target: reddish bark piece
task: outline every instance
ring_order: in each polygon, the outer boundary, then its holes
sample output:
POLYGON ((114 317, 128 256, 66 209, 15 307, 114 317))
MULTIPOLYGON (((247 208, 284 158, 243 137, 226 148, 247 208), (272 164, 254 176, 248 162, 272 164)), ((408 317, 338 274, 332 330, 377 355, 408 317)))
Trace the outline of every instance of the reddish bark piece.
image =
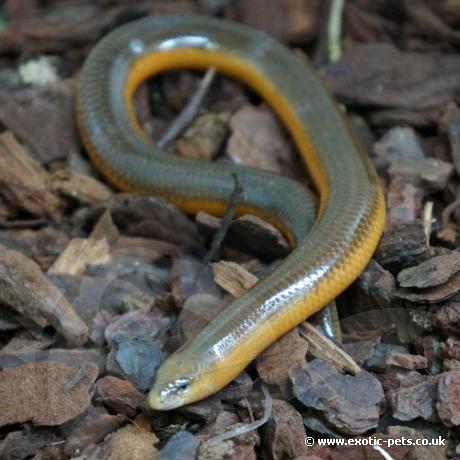
POLYGON ((285 10, 285 25, 284 36, 286 40, 291 43, 299 43, 303 44, 310 43, 315 37, 319 28, 321 20, 321 0, 284 0, 285 10))
POLYGON ((136 389, 131 382, 112 376, 106 376, 96 382, 96 399, 104 404, 115 412, 121 414, 131 417, 135 415, 145 401, 145 396, 136 389))
POLYGON ((230 123, 232 131, 227 147, 227 152, 231 159, 236 163, 290 175, 294 177, 299 177, 299 167, 291 145, 284 134, 278 121, 272 112, 265 106, 258 107, 246 105, 233 115, 230 123))
POLYGON ((307 455, 309 450, 305 443, 306 434, 304 425, 301 417, 294 407, 285 401, 281 400, 273 400, 272 414, 267 423, 263 426, 262 443, 265 449, 269 453, 269 457, 275 460, 282 460, 286 458, 292 458, 303 455, 307 455))
POLYGON ((20 253, 0 246, 0 302, 16 311, 27 318, 31 319, 41 326, 53 325, 65 338, 71 345, 81 345, 85 343, 89 332, 86 325, 56 287, 46 278, 35 263, 20 253))
POLYGON ((460 88, 460 57, 426 53, 406 52, 400 51, 393 45, 381 43, 358 44, 348 47, 341 60, 337 63, 326 68, 322 75, 330 89, 340 98, 354 105, 378 106, 382 107, 418 109, 430 108, 453 99, 460 88))
POLYGON ((428 421, 434 422, 438 421, 435 405, 436 394, 437 390, 438 376, 426 377, 424 381, 413 386, 401 388, 387 395, 392 408, 393 417, 399 420, 406 421, 413 420, 420 417, 428 421))
POLYGON ((410 183, 403 177, 396 177, 391 181, 387 196, 388 215, 387 218, 387 227, 396 226, 407 223, 414 222, 420 215, 422 207, 422 202, 424 195, 422 191, 410 183))
POLYGON ((437 391, 437 397, 436 406, 439 417, 444 425, 451 427, 460 425, 460 370, 455 370, 441 374, 439 379, 437 391))
POLYGON ((410 288, 428 288, 436 286, 446 282, 454 275, 460 271, 460 252, 456 251, 452 251, 451 253, 434 257, 414 267, 408 268, 399 273, 397 278, 401 287, 410 288))
POLYGON ((390 365, 402 367, 410 370, 419 369, 423 369, 427 367, 427 361, 426 357, 418 355, 405 354, 397 353, 390 356, 387 361, 387 364, 390 365))
POLYGON ((0 372, 0 426, 31 421, 39 425, 59 425, 74 418, 86 410, 90 404, 92 393, 91 388, 98 374, 98 369, 95 364, 89 363, 84 367, 78 369, 59 362, 48 361, 25 365, 13 368, 6 369, 0 372))
POLYGON ((143 460, 148 459, 157 460, 159 457, 159 453, 155 446, 158 442, 158 439, 154 433, 145 430, 135 425, 127 425, 107 437, 104 444, 104 450, 106 454, 103 458, 106 460, 143 460))
POLYGON ((389 368, 385 373, 381 374, 377 374, 380 381, 384 389, 385 393, 387 393, 401 389, 401 388, 414 387, 419 384, 424 383, 427 377, 423 375, 416 371, 399 368, 389 368))
POLYGON ((289 375, 293 385, 294 394, 305 406, 313 408, 322 412, 329 425, 341 432, 351 435, 364 433, 377 426, 379 418, 379 404, 385 396, 379 381, 370 373, 363 371, 355 376, 339 374, 336 369, 327 363, 320 360, 315 360, 310 363, 297 364, 289 370, 289 375))
POLYGON ((308 343, 300 337, 296 327, 293 330, 287 333, 271 345, 257 358, 256 363, 258 373, 262 380, 268 384, 278 385, 282 393, 286 397, 291 397, 292 395, 290 382, 288 372, 291 367, 305 362, 305 358, 308 348, 308 343))

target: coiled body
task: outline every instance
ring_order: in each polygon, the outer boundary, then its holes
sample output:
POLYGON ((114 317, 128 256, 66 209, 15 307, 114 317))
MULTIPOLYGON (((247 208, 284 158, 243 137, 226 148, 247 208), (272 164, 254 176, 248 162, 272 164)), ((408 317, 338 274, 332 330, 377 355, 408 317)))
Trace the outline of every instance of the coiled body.
POLYGON ((80 132, 93 162, 108 179, 123 190, 150 193, 162 196, 191 214, 203 210, 219 216, 223 214, 234 187, 233 174, 237 174, 244 193, 237 207, 237 214, 254 213, 274 224, 287 235, 295 249, 278 268, 232 304, 189 343, 170 356, 160 368, 147 401, 153 409, 171 409, 208 396, 228 383, 268 345, 337 296, 358 276, 370 259, 382 232, 385 210, 383 194, 373 167, 349 133, 332 100, 307 65, 274 40, 261 33, 227 21, 195 16, 164 16, 146 18, 126 25, 108 35, 92 51, 82 71, 78 97, 78 116, 80 132), (318 217, 315 223, 310 221, 313 203, 301 185, 280 175, 245 167, 209 163, 174 157, 159 150, 142 132, 135 119, 131 100, 135 88, 148 77, 162 71, 181 68, 204 69, 211 66, 246 83, 269 103, 292 134, 320 196, 318 217))

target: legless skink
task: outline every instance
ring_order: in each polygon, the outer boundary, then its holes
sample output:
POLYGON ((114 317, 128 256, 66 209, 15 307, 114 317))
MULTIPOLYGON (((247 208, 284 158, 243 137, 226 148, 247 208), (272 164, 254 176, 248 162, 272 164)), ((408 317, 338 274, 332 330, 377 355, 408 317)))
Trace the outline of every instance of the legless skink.
POLYGON ((237 214, 253 213, 274 224, 289 238, 294 250, 278 267, 219 315, 193 339, 169 357, 158 370, 155 382, 148 396, 148 404, 153 409, 168 410, 202 399, 222 388, 241 372, 262 350, 337 296, 361 273, 374 252, 384 226, 385 204, 379 180, 365 153, 350 133, 335 105, 308 65, 280 44, 262 33, 231 22, 199 16, 161 16, 142 19, 124 26, 106 36, 92 51, 83 68, 78 91, 78 120, 80 132, 92 161, 108 180, 124 191, 141 192, 162 196, 190 214, 201 210, 217 215, 223 214, 234 187, 234 173, 245 191, 237 207, 237 214), (313 204, 308 193, 300 184, 283 176, 251 168, 196 161, 172 156, 160 150, 147 138, 135 118, 132 97, 139 84, 153 75, 173 69, 205 69, 212 66, 220 72, 244 82, 270 104, 295 141, 319 195, 318 217, 314 223, 309 222, 313 204))

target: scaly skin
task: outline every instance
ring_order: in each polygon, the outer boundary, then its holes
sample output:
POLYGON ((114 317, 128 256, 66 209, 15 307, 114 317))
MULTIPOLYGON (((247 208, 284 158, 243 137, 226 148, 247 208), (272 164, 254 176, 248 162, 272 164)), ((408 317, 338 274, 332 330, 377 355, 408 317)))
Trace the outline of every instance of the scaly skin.
POLYGON ((233 303, 192 340, 169 357, 160 368, 148 397, 149 407, 159 410, 168 410, 202 399, 222 388, 241 372, 262 350, 337 296, 361 273, 375 250, 384 225, 385 204, 378 178, 366 155, 350 134, 334 103, 307 65, 280 44, 262 33, 227 21, 195 16, 159 16, 135 21, 109 34, 92 51, 82 71, 78 96, 78 119, 81 136, 94 163, 113 184, 123 190, 160 195, 191 214, 201 210, 217 215, 223 214, 234 186, 233 174, 237 174, 245 193, 237 207, 237 214, 253 213, 276 225, 289 239, 295 248, 279 267, 233 303), (245 167, 202 162, 174 157, 163 152, 147 139, 135 119, 132 103, 133 92, 143 80, 159 72, 180 68, 205 69, 212 65, 225 74, 243 81, 262 96, 272 107, 291 133, 314 182, 320 198, 317 222, 311 222, 314 205, 307 191, 299 184, 280 175, 245 167))

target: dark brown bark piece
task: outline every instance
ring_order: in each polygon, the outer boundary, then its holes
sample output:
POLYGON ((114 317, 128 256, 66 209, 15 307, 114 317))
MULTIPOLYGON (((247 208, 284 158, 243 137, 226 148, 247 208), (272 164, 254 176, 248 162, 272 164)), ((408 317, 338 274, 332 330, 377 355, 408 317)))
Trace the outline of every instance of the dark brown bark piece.
POLYGON ((287 402, 283 400, 274 400, 273 403, 271 416, 266 424, 262 427, 262 443, 269 456, 275 460, 282 460, 286 458, 294 458, 308 454, 308 448, 305 444, 306 433, 302 418, 295 408, 287 402))
POLYGON ((268 2, 264 0, 253 0, 249 2, 246 0, 236 0, 236 9, 241 21, 245 24, 256 29, 259 29, 276 38, 282 38, 285 22, 284 9, 282 0, 275 0, 268 2))
MULTIPOLYGON (((259 218, 252 215, 245 215, 233 221, 230 225, 226 236, 224 240, 225 243, 242 251, 256 256, 263 260, 272 260, 285 257, 290 253, 290 247, 288 242, 285 238, 276 228, 259 218)), ((221 224, 221 219, 215 217, 203 212, 197 213, 196 220, 199 231, 208 238, 212 238, 219 229, 221 224)))
POLYGON ((117 428, 126 421, 126 417, 119 415, 111 415, 102 407, 91 407, 84 414, 64 427, 64 432, 69 433, 68 438, 69 447, 75 451, 76 449, 80 450, 98 443, 102 441, 106 436, 117 428))
POLYGON ((271 345, 258 356, 256 360, 257 371, 261 379, 267 384, 280 386, 279 387, 284 397, 288 398, 292 397, 291 387, 288 372, 291 367, 297 364, 304 363, 308 347, 308 343, 300 337, 296 328, 295 328, 286 334, 271 345))
POLYGON ((14 133, 20 141, 29 146, 33 156, 40 164, 46 164, 54 160, 65 159, 74 151, 78 152, 81 147, 76 131, 75 112, 75 81, 68 80, 58 82, 48 86, 21 90, 14 93, 9 93, 5 91, 0 91, 0 120, 3 125, 14 133), (36 122, 42 120, 47 122, 36 122))
POLYGON ((102 352, 96 349, 49 349, 45 350, 30 351, 16 352, 10 352, 0 351, 0 368, 10 368, 33 363, 50 361, 63 363, 67 365, 78 369, 86 363, 91 363, 97 366, 99 373, 105 372, 106 357, 102 352))
POLYGON ((42 327, 50 324, 62 334, 70 345, 81 345, 85 343, 89 332, 86 325, 56 287, 45 277, 37 265, 19 252, 0 247, 0 302, 27 318, 32 320, 42 327))
POLYGON ((180 245, 189 245, 195 247, 200 247, 201 237, 195 226, 182 211, 160 198, 142 195, 116 194, 110 200, 103 204, 92 206, 87 220, 96 220, 107 208, 111 213, 113 221, 123 235, 158 239, 180 245))
POLYGON ((460 333, 460 301, 454 300, 442 306, 433 313, 433 324, 438 328, 443 330, 447 332, 456 334, 460 333))
POLYGON ((374 256, 375 260, 384 268, 393 273, 397 273, 403 269, 409 267, 419 264, 428 258, 428 252, 426 242, 426 237, 422 222, 418 220, 415 222, 401 225, 391 229, 385 230, 380 241, 374 256))
POLYGON ((30 258, 39 265, 42 270, 47 270, 57 256, 64 250, 69 241, 69 237, 65 231, 51 227, 44 227, 37 230, 26 229, 8 230, 0 230, 0 244, 10 249, 18 251, 30 258))
POLYGON ((447 282, 434 287, 423 289, 412 289, 404 288, 399 290, 394 294, 398 297, 415 303, 419 302, 422 303, 435 303, 447 300, 456 295, 460 290, 460 272, 458 272, 450 278, 447 282))
POLYGON ((7 28, 3 32, 4 36, 0 45, 0 53, 21 52, 29 55, 47 52, 65 51, 73 47, 81 47, 93 43, 106 31, 122 22, 123 17, 133 19, 149 13, 150 9, 145 3, 138 5, 133 4, 117 5, 107 8, 93 2, 78 3, 70 2, 56 2, 53 8, 42 9, 40 15, 26 20, 22 20, 9 23, 7 28))
POLYGON ((49 218, 55 221, 59 221, 61 216, 61 210, 62 204, 58 197, 49 189, 48 183, 49 175, 29 154, 26 150, 16 139, 12 133, 7 131, 0 135, 0 190, 4 197, 10 205, 17 209, 25 211, 37 217, 44 218, 49 218))
POLYGON ((415 186, 420 187, 430 192, 435 191, 442 191, 446 186, 455 169, 452 164, 438 159, 430 158, 425 159, 413 160, 392 161, 389 171, 390 176, 394 178, 401 177, 406 181, 415 186))
POLYGON ((386 270, 374 260, 371 260, 365 269, 358 278, 353 286, 356 301, 357 304, 367 305, 371 302, 380 308, 388 308, 392 304, 394 294, 396 290, 396 282, 392 274, 387 270, 386 270))
POLYGON ((343 375, 326 362, 319 360, 315 360, 310 363, 297 364, 289 370, 289 375, 293 385, 293 390, 298 400, 302 402, 305 406, 310 407, 322 412, 329 425, 344 434, 353 435, 364 433, 377 426, 379 418, 379 403, 385 398, 380 382, 367 371, 363 371, 355 376, 343 375))
POLYGON ((460 252, 453 251, 447 254, 436 256, 416 266, 405 269, 400 272, 397 277, 400 286, 406 288, 421 288, 423 289, 438 286, 447 281, 453 276, 460 271, 460 252))
POLYGON ((396 108, 407 108, 413 110, 429 108, 452 100, 460 89, 460 57, 453 55, 445 55, 434 53, 402 52, 392 45, 384 43, 373 43, 371 44, 355 44, 347 49, 339 62, 324 69, 322 75, 329 88, 341 99, 354 105, 374 106, 396 108))
POLYGON ((145 401, 145 396, 134 387, 131 382, 109 375, 109 376, 104 377, 96 382, 96 392, 95 397, 98 402, 102 403, 116 413, 125 415, 132 418, 140 409, 145 401))
POLYGON ((413 420, 419 417, 427 421, 436 422, 438 418, 435 406, 437 387, 439 376, 434 376, 430 377, 425 377, 424 381, 413 386, 402 388, 392 392, 387 395, 392 409, 392 413, 395 418, 402 421, 406 421, 413 420))

